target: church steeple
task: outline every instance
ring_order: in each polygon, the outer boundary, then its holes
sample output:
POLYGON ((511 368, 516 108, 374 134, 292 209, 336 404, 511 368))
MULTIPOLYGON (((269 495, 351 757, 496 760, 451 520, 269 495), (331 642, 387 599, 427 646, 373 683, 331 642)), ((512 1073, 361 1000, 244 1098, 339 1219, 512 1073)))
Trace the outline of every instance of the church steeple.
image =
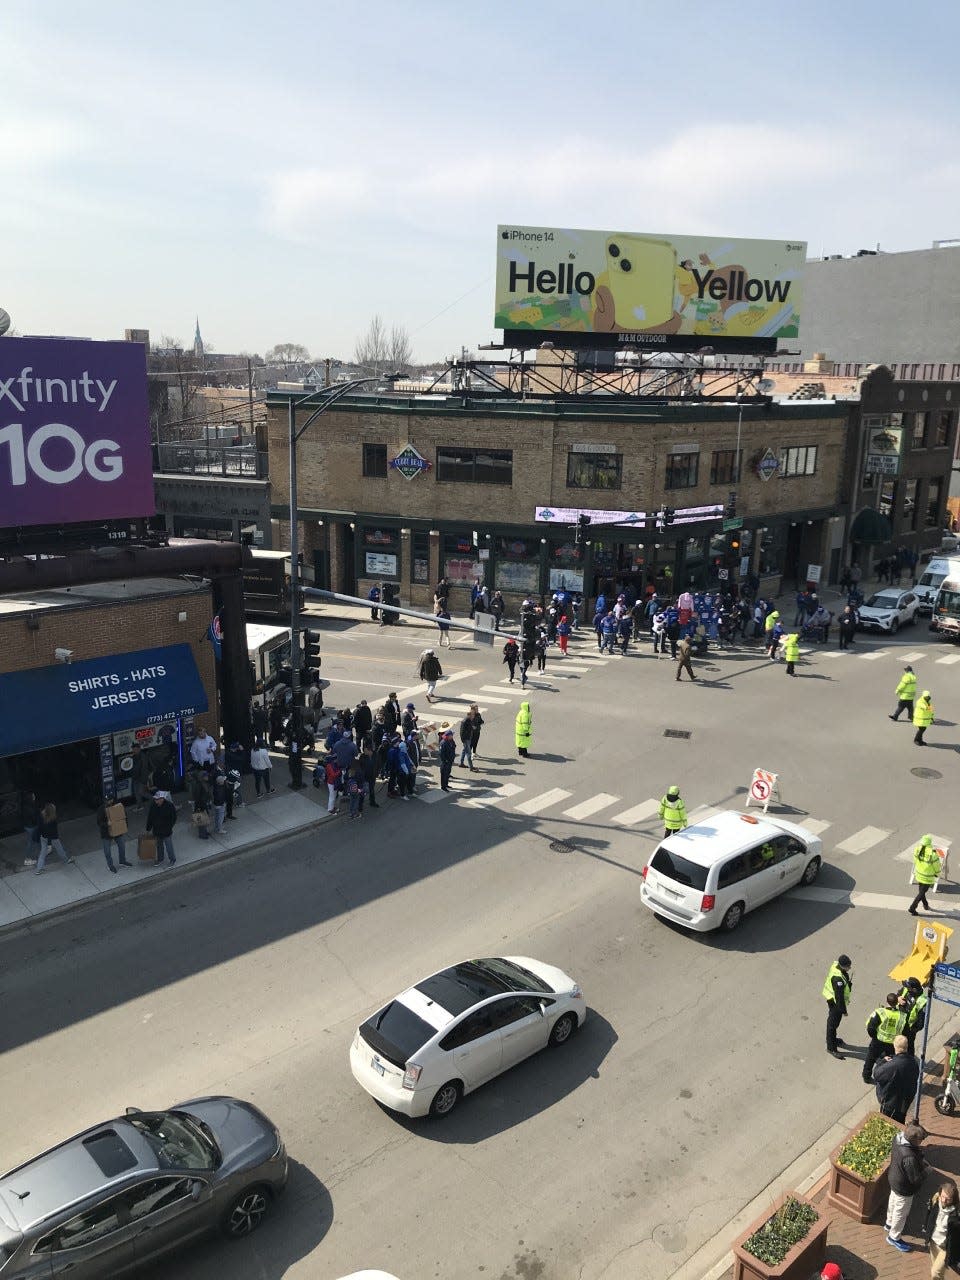
POLYGON ((199 326, 199 318, 197 317, 196 322, 194 342, 194 354, 198 359, 202 360, 204 356, 204 348, 199 326))

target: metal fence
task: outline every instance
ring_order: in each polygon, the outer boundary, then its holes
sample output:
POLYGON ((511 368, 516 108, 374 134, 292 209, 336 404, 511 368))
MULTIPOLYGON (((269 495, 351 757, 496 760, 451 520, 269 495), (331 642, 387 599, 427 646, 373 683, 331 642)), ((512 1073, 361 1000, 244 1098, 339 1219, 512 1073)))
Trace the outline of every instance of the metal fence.
POLYGON ((175 473, 239 478, 264 479, 268 477, 268 454, 258 450, 254 444, 226 445, 205 445, 202 441, 186 442, 154 444, 154 470, 166 474, 175 473))

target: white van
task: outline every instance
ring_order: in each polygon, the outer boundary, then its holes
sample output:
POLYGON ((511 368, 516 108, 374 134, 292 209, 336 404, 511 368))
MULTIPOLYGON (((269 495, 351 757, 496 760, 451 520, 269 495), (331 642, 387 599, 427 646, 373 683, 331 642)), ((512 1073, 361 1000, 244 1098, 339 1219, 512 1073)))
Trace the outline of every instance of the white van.
POLYGON ((822 859, 822 842, 804 827, 776 817, 727 811, 670 835, 661 843, 642 872, 641 901, 656 914, 694 931, 733 930, 740 924, 744 914, 799 884, 810 885, 818 876, 822 859))
POLYGON ((955 579, 960 577, 960 557, 934 557, 930 561, 914 589, 919 601, 918 613, 932 614, 936 596, 943 581, 948 577, 955 579))

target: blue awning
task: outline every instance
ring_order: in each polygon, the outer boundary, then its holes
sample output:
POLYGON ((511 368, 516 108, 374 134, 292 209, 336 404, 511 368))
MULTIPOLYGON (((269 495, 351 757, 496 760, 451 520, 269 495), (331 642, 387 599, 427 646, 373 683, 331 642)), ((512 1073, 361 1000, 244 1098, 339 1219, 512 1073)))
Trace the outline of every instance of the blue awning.
POLYGON ((8 756, 96 737, 103 734, 159 723, 207 711, 208 702, 190 645, 184 643, 0 675, 0 756, 8 756))

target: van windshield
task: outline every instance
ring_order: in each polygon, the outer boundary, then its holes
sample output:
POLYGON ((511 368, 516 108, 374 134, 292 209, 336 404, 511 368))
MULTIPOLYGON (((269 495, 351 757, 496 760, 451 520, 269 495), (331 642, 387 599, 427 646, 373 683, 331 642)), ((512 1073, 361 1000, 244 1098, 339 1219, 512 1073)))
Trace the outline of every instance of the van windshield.
POLYGON ((650 864, 659 874, 680 884, 701 891, 705 890, 708 868, 687 860, 679 855, 669 851, 662 844, 654 854, 650 864))
POLYGON ((937 599, 937 607, 938 613, 945 614, 955 617, 960 616, 960 589, 952 588, 950 589, 941 589, 937 599))
POLYGON ((918 585, 938 588, 943 581, 946 575, 942 573, 932 572, 928 570, 920 577, 918 585))

